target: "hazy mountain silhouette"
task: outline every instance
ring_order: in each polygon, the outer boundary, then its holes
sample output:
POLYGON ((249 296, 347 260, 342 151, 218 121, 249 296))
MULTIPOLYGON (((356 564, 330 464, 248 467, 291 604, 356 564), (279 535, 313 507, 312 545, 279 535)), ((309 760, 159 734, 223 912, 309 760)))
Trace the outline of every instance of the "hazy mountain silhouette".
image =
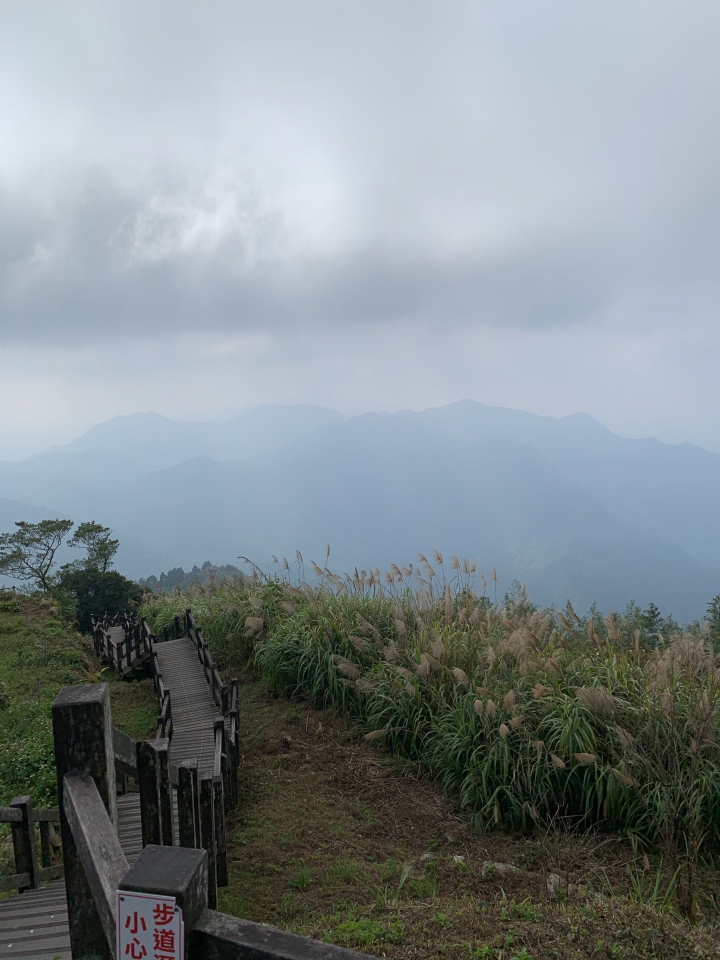
POLYGON ((243 554, 267 567, 271 554, 294 556, 296 548, 321 564, 328 541, 332 547, 330 568, 340 570, 414 561, 418 553, 437 549, 473 559, 488 573, 496 566, 502 590, 515 578, 527 583, 531 596, 540 601, 619 609, 632 599, 645 606, 651 600, 682 620, 701 616, 709 599, 720 591, 720 503, 720 457, 688 444, 672 445, 653 440, 623 440, 585 414, 557 419, 465 401, 417 413, 371 414, 350 418, 319 408, 258 408, 227 423, 179 423, 150 413, 115 419, 97 426, 71 444, 17 464, 0 464, 0 495, 44 505, 79 519, 95 519, 113 526, 123 542, 120 568, 136 577, 159 572, 160 566, 189 565, 209 556, 216 563, 234 562, 243 554))
POLYGON ((670 444, 651 438, 638 440, 620 438, 586 414, 576 414, 562 418, 542 417, 520 411, 493 407, 466 400, 419 413, 402 413, 408 419, 421 422, 438 434, 468 440, 504 438, 532 445, 568 479, 584 489, 599 496, 608 509, 649 533, 679 544, 695 557, 720 569, 720 456, 690 443, 670 444))

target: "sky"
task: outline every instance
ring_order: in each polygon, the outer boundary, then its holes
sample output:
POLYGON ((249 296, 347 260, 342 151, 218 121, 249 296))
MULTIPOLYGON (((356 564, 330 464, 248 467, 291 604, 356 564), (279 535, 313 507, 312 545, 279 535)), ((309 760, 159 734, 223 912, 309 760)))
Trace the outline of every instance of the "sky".
POLYGON ((611 0, 593 4, 567 0, 259 0, 244 2, 4 0, 0 7, 0 458, 15 458, 67 440, 111 416, 149 410, 180 419, 268 403, 317 403, 349 413, 434 406, 465 398, 558 416, 584 410, 621 435, 694 442, 720 452, 720 177, 720 4, 698 0, 611 0))

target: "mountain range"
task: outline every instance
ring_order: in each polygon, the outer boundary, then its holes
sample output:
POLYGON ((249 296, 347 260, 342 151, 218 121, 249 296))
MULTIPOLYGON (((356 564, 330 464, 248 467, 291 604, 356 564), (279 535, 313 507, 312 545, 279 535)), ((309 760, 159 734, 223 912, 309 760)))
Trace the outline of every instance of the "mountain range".
POLYGON ((296 550, 323 565, 327 543, 331 544, 330 568, 339 571, 406 563, 433 549, 473 559, 488 576, 494 566, 502 589, 519 579, 537 602, 619 610, 632 600, 645 607, 650 601, 682 621, 698 618, 720 587, 720 456, 693 445, 621 438, 584 413, 555 419, 467 400, 428 410, 348 417, 328 409, 309 406, 262 406, 226 422, 186 423, 149 413, 115 418, 92 428, 73 442, 19 462, 0 462, 0 530, 10 529, 14 520, 58 516, 94 520, 113 527, 121 542, 117 568, 131 577, 144 577, 165 568, 202 562, 233 563, 242 555, 270 570, 272 555, 294 557, 296 550))

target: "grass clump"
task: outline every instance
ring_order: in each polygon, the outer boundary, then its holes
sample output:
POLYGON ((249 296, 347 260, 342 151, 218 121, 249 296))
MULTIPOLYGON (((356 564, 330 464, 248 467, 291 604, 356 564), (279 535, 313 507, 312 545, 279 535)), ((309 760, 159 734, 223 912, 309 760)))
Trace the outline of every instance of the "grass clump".
POLYGON ((528 955, 535 960, 596 960, 600 957, 631 957, 646 960, 709 960, 719 955, 718 935, 706 929, 717 920, 711 869, 701 870, 700 921, 692 926, 653 904, 656 871, 663 873, 656 903, 661 903, 672 873, 652 854, 648 865, 614 834, 537 831, 527 836, 496 830, 480 835, 471 828, 470 819, 436 781, 424 775, 403 776, 396 760, 359 736, 353 722, 336 711, 315 710, 308 702, 273 697, 261 679, 243 683, 240 701, 243 763, 240 802, 228 824, 229 887, 219 892, 222 911, 395 960, 467 960, 475 954, 499 960, 528 955), (314 881, 302 891, 289 885, 302 865, 314 881), (560 888, 552 895, 547 880, 555 874, 560 888), (633 882, 645 876, 637 895, 633 882))

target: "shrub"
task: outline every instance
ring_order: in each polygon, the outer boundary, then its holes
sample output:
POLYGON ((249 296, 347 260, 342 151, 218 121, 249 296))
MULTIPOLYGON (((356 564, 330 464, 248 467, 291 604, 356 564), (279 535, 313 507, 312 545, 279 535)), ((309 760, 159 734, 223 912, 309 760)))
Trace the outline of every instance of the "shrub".
POLYGON ((60 597, 69 599, 74 606, 79 630, 88 634, 91 629, 91 618, 99 619, 106 612, 112 616, 138 604, 142 598, 142 592, 138 584, 124 577, 116 571, 103 572, 94 568, 68 568, 59 574, 54 589, 60 597))

